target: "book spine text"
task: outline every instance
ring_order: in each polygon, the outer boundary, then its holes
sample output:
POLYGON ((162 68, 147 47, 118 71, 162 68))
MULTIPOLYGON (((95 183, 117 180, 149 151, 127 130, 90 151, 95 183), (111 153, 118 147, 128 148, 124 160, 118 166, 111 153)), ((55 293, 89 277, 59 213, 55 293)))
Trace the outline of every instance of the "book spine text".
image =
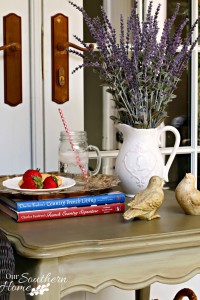
POLYGON ((59 218, 69 218, 73 217, 86 216, 102 214, 107 214, 111 213, 124 212, 125 210, 125 203, 112 203, 114 204, 107 205, 107 204, 103 205, 79 207, 75 207, 60 209, 55 209, 45 210, 35 211, 19 212, 17 213, 18 217, 18 222, 22 222, 38 220, 56 219, 59 218))

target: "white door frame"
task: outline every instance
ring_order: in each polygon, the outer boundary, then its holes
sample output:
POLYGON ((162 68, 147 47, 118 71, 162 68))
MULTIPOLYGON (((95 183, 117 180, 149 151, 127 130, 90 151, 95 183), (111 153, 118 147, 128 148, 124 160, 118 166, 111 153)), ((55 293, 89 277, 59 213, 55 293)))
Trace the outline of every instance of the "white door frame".
POLYGON ((29 7, 30 15, 30 48, 31 68, 30 72, 31 106, 31 116, 32 122, 31 126, 32 142, 32 167, 35 168, 40 167, 42 171, 44 168, 44 138, 43 140, 44 130, 43 117, 44 113, 43 108, 43 76, 42 72, 43 68, 43 57, 42 53, 43 49, 43 40, 42 33, 43 35, 42 24, 42 0, 29 0, 30 9, 29 7))

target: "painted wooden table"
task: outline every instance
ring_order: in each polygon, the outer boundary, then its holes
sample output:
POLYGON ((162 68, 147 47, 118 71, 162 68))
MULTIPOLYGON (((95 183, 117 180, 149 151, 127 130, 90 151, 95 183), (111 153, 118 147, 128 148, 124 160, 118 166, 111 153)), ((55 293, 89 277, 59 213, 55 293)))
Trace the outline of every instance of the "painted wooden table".
MULTIPOLYGON (((165 190, 165 200, 159 211, 161 218, 150 221, 139 220, 127 221, 123 220, 122 214, 115 214, 54 220, 18 223, 0 213, 0 228, 4 231, 16 250, 16 274, 20 274, 26 285, 29 277, 29 285, 32 285, 33 281, 38 278, 43 280, 43 284, 50 283, 48 292, 35 297, 36 300, 59 299, 65 295, 78 291, 87 291, 96 293, 109 286, 115 286, 122 289, 133 290, 138 290, 136 294, 138 298, 148 299, 148 294, 143 293, 154 282, 173 284, 184 282, 200 272, 200 216, 191 216, 185 215, 175 200, 174 192, 165 190)), ((29 298, 34 299, 34 295, 29 298)))

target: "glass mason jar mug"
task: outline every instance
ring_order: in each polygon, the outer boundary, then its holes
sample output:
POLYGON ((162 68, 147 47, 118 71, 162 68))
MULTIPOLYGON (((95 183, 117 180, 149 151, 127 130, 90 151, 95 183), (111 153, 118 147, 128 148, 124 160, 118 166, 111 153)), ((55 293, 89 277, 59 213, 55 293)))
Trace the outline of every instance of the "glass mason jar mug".
POLYGON ((77 184, 85 184, 85 179, 79 164, 77 160, 77 154, 81 164, 89 176, 94 176, 99 172, 101 164, 101 158, 99 148, 93 145, 88 145, 87 140, 87 131, 74 131, 70 132, 70 141, 68 136, 64 130, 60 134, 60 141, 58 155, 58 169, 61 176, 69 177, 75 179, 77 184), (95 169, 92 171, 90 171, 88 166, 89 160, 89 150, 95 151, 97 156, 97 161, 95 169), (73 144, 73 150, 71 143, 73 144))

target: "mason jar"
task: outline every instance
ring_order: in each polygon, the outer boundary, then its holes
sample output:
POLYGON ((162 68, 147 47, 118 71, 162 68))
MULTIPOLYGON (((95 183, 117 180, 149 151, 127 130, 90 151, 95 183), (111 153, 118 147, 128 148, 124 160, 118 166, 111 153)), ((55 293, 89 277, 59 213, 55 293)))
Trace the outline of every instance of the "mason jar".
POLYGON ((72 178, 79 184, 85 184, 85 180, 83 172, 83 167, 89 176, 93 176, 99 173, 101 163, 101 158, 99 148, 93 145, 88 145, 87 138, 87 131, 73 131, 68 134, 63 130, 60 134, 60 140, 58 154, 58 170, 61 176, 72 178), (96 151, 96 157, 97 161, 95 169, 91 172, 88 167, 89 163, 89 151, 96 151))

